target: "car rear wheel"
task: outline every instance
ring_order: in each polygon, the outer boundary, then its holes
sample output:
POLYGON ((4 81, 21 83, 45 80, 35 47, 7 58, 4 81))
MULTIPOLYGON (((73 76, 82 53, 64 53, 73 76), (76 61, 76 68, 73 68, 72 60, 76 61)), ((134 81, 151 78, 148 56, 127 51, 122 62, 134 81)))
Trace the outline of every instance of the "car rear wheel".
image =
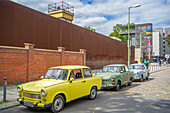
POLYGON ((87 97, 91 100, 92 100, 96 98, 97 94, 97 88, 96 87, 92 87, 91 90, 90 95, 87 97))
POLYGON ((64 99, 62 95, 57 95, 54 99, 51 107, 51 111, 54 113, 56 113, 60 111, 64 108, 64 103, 65 103, 64 99))
POLYGON ((130 78, 130 80, 128 84, 128 86, 131 86, 132 84, 132 78, 130 78))
POLYGON ((121 84, 118 80, 117 83, 115 90, 118 91, 120 90, 121 84))
POLYGON ((146 80, 148 80, 148 77, 146 77, 146 80))

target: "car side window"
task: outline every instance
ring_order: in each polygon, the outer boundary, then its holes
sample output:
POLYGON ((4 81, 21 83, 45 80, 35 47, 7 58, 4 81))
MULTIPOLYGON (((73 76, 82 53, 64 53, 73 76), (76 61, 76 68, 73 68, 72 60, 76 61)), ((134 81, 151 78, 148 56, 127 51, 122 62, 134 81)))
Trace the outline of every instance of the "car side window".
POLYGON ((145 68, 143 64, 142 66, 142 70, 146 69, 145 68))
POLYGON ((130 71, 129 70, 129 69, 126 65, 125 68, 126 72, 130 71))
POLYGON ((84 77, 92 77, 92 75, 90 71, 88 70, 90 69, 83 69, 83 73, 84 77))
POLYGON ((143 64, 144 68, 145 70, 146 68, 145 64, 144 66, 143 64))
POLYGON ((125 67, 123 66, 120 67, 120 72, 126 72, 125 67))
POLYGON ((70 78, 79 79, 77 78, 82 78, 82 73, 80 69, 76 70, 72 70, 70 73, 70 78))

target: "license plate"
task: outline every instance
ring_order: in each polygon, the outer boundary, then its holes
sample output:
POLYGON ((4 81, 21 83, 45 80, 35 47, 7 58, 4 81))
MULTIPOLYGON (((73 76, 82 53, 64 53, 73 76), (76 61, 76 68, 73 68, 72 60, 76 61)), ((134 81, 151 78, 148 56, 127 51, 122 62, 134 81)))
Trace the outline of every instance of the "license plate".
POLYGON ((102 85, 102 87, 106 87, 106 85, 102 85))
POLYGON ((24 105, 30 107, 34 107, 34 104, 29 102, 24 102, 24 105))

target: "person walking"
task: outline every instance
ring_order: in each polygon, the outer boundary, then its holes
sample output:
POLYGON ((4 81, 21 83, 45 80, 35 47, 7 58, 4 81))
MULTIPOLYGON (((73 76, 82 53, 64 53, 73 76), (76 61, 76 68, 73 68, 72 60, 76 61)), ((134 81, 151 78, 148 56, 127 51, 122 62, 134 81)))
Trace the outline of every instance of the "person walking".
POLYGON ((142 64, 142 60, 141 58, 139 64, 142 64))
POLYGON ((143 63, 146 67, 148 70, 149 64, 145 58, 143 63))
POLYGON ((159 61, 159 65, 161 68, 161 58, 159 61))

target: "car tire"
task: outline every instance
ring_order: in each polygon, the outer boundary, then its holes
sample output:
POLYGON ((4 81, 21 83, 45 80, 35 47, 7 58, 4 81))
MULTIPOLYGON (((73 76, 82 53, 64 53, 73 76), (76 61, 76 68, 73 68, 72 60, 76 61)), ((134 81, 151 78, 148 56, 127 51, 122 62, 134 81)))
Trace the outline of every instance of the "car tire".
POLYGON ((146 77, 146 81, 147 80, 150 78, 146 77))
POLYGON ((90 93, 91 94, 87 97, 91 100, 92 100, 96 98, 97 94, 97 88, 96 87, 92 87, 90 93))
POLYGON ((130 78, 130 80, 128 84, 128 86, 131 86, 132 84, 132 78, 130 78))
POLYGON ((115 90, 118 91, 120 90, 121 84, 118 80, 117 83, 115 90))
POLYGON ((140 79, 140 82, 144 81, 143 80, 143 74, 140 79))
POLYGON ((56 113, 62 111, 62 110, 64 107, 65 100, 62 95, 57 95, 54 99, 51 106, 50 110, 54 113, 56 113))

